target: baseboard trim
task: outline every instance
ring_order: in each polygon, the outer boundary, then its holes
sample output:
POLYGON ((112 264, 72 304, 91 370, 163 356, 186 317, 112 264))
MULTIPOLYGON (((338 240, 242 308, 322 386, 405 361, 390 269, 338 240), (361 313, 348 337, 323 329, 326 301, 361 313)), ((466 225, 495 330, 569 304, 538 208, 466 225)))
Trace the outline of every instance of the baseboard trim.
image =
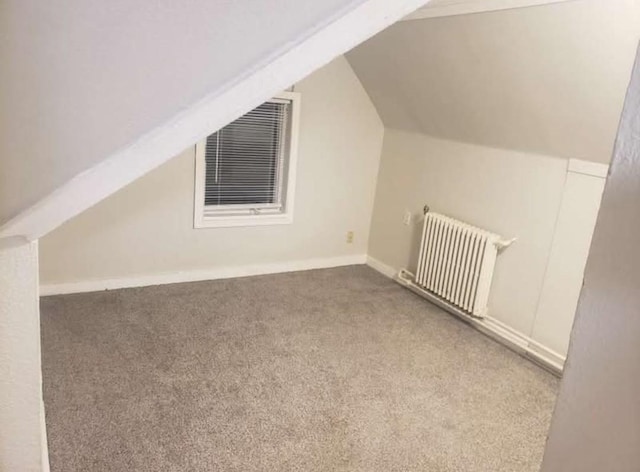
POLYGON ((253 265, 222 267, 210 269, 153 274, 126 277, 40 285, 40 295, 44 296, 91 292, 107 290, 200 281, 252 276, 347 266, 367 263, 367 255, 350 255, 328 258, 319 258, 253 265))
MULTIPOLYGON (((141 275, 137 276, 61 283, 57 284, 45 284, 40 287, 40 296, 46 296, 90 292, 160 285, 271 274, 365 264, 389 278, 398 281, 397 275, 399 271, 377 259, 366 255, 350 255, 328 258, 320 258, 254 265, 222 267, 212 269, 141 275)), ((470 324, 478 330, 550 369, 558 373, 562 372, 565 358, 541 345, 532 345, 528 337, 505 326, 495 319, 488 318, 484 320, 470 319, 470 324)))
POLYGON ((377 259, 367 255, 366 260, 366 264, 375 270, 388 277, 393 279, 397 274, 399 271, 377 259))
POLYGON ((561 375, 563 371, 564 365, 566 359, 559 354, 548 348, 536 342, 527 336, 506 326, 497 320, 491 318, 487 318, 482 320, 473 320, 474 327, 488 336, 522 355, 545 368, 555 374, 561 375))
POLYGON ((432 299, 433 295, 426 293, 417 286, 413 287, 397 275, 401 272, 371 256, 367 256, 367 265, 384 275, 390 278, 456 316, 461 318, 470 325, 479 331, 545 368, 558 375, 562 373, 565 361, 564 357, 523 334, 509 327, 503 323, 493 318, 476 319, 447 306, 448 304, 437 299, 432 299))

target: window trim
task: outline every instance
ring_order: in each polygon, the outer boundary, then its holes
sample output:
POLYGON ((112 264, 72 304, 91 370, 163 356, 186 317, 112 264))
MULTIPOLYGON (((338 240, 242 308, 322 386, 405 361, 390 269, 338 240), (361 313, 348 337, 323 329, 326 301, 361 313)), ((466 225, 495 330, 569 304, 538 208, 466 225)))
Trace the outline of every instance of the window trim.
POLYGON ((206 142, 206 137, 195 145, 195 175, 194 198, 194 228, 231 227, 289 224, 293 222, 294 203, 295 199, 297 161, 298 150, 300 111, 301 95, 297 92, 281 92, 268 101, 286 100, 291 103, 290 116, 290 122, 287 165, 288 171, 284 182, 286 186, 286 196, 283 204, 284 210, 275 214, 266 211, 260 215, 259 208, 265 204, 255 204, 256 214, 234 215, 224 215, 219 212, 215 215, 208 214, 204 201, 206 170, 205 152, 206 142))

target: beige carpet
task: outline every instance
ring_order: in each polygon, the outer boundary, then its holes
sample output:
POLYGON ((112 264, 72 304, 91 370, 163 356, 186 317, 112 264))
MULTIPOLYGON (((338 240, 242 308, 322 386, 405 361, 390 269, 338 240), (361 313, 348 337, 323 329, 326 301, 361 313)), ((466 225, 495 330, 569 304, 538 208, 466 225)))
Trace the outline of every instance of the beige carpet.
POLYGON ((84 471, 425 471, 504 472, 538 471, 559 380, 365 266, 343 268, 237 279, 42 298, 42 321, 44 389, 52 471, 57 472, 84 471))

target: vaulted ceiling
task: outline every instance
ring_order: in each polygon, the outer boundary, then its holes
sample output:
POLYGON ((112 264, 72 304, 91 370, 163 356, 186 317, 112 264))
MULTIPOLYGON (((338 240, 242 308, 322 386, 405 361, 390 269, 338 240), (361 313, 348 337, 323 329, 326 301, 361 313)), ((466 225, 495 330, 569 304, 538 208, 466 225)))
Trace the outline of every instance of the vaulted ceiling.
POLYGON ((640 3, 636 0, 578 0, 533 7, 466 15, 399 22, 351 51, 347 57, 371 97, 387 127, 409 130, 443 138, 489 146, 521 150, 555 156, 605 162, 610 160, 615 135, 640 33, 640 3))
POLYGON ((427 0, 260 0, 243 1, 223 0, 154 1, 134 0, 61 0, 56 2, 7 0, 0 2, 0 238, 37 238, 222 126, 424 4, 427 0))
MULTIPOLYGON (((272 95, 424 4, 426 0, 257 0, 245 3, 226 0, 191 0, 187 2, 64 0, 54 3, 5 0, 0 6, 0 238, 37 238, 158 165, 202 137, 234 119, 272 95)), ((640 0, 573 0, 544 6, 398 23, 351 52, 348 57, 387 126, 468 142, 606 162, 609 158, 638 35, 640 0)), ((464 3, 499 6, 515 2, 556 2, 560 0, 436 0, 433 8, 464 3)))
POLYGON ((17 214, 25 204, 32 204, 78 173, 94 165, 211 92, 222 87, 292 40, 337 14, 351 2, 344 0, 313 1, 281 0, 277 6, 266 0, 247 2, 192 0, 187 5, 180 2, 151 2, 122 0, 96 1, 65 1, 59 2, 2 2, 0 9, 3 39, 0 43, 0 96, 2 105, 0 151, 4 161, 0 203, 0 221, 17 214), (16 179, 24 179, 15 190, 12 183, 16 179))

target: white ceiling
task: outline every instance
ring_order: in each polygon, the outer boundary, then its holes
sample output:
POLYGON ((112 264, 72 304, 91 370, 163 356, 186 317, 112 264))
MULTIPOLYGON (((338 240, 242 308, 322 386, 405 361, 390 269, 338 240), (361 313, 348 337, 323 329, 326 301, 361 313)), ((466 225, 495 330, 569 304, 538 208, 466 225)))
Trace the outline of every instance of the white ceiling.
POLYGON ((372 99, 386 126, 454 140, 496 147, 522 150, 555 156, 605 162, 609 160, 640 33, 640 5, 638 0, 582 0, 521 9, 514 9, 478 14, 399 22, 349 53, 347 57, 372 99))
POLYGON ((0 247, 38 238, 137 178, 281 90, 423 5, 426 0, 254 0, 248 3, 229 0, 194 0, 187 2, 149 2, 141 0, 62 0, 53 3, 0 0, 0 84, 0 247))
MULTIPOLYGON (((410 0, 392 2, 361 0, 256 0, 247 1, 219 0, 191 0, 187 2, 131 0, 61 0, 54 2, 1 0, 0 8, 0 223, 22 213, 73 179, 124 149, 129 149, 143 137, 169 124, 206 97, 222 94, 303 42, 352 13, 356 14, 365 7, 375 11, 368 17, 383 17, 386 12, 398 11, 403 15, 418 3, 410 0)), ((338 45, 347 36, 351 45, 365 35, 352 28, 340 36, 326 40, 315 48, 317 58, 324 44, 338 45)), ((285 66, 280 66, 276 79, 290 72, 285 66)), ((141 164, 132 160, 128 167, 135 168, 141 164)), ((391 22, 395 14, 386 14, 391 22)))

